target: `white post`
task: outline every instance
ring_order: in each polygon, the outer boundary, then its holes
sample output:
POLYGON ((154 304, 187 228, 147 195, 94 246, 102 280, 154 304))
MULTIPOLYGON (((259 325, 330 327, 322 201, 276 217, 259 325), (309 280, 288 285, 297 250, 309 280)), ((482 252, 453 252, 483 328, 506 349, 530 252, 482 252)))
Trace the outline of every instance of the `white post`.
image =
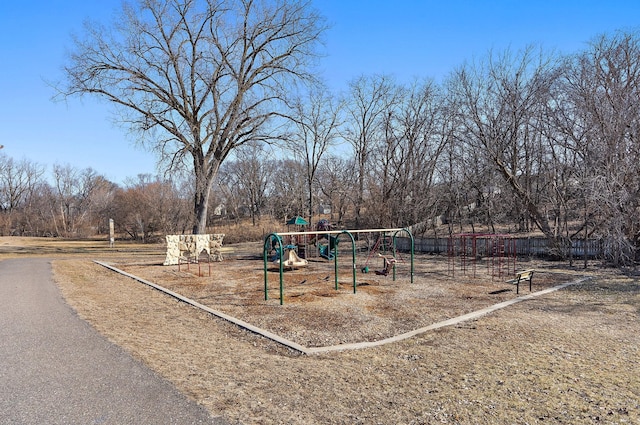
POLYGON ((113 219, 109 219, 109 247, 112 248, 114 247, 115 238, 114 235, 114 221, 113 219))

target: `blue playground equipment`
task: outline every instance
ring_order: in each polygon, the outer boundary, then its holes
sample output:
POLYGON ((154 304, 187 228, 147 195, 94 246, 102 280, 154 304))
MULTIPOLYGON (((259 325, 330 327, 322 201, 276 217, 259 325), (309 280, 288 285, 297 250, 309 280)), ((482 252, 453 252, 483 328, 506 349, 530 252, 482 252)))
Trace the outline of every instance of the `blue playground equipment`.
POLYGON ((328 243, 324 244, 318 245, 319 254, 320 256, 329 260, 333 260, 335 258, 337 246, 338 246, 338 238, 330 235, 324 235, 328 238, 328 243))
MULTIPOLYGON (((335 259, 338 242, 338 238, 327 233, 328 234, 320 234, 313 238, 313 243, 318 245, 318 252, 320 256, 326 259, 331 260, 335 259), (320 241, 326 239, 328 242, 325 244, 321 244, 320 241)), ((325 219, 320 219, 316 225, 316 230, 329 232, 333 229, 329 221, 325 219)))

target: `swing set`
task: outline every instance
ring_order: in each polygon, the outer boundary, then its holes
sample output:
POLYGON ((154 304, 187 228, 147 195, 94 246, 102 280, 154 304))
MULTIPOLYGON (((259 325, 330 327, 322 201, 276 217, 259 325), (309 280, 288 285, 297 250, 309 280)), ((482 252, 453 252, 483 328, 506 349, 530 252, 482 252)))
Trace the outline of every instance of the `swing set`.
MULTIPOLYGON (((358 268, 356 262, 356 240, 353 234, 370 233, 379 233, 378 239, 371 250, 369 250, 365 263, 360 270, 364 273, 368 272, 368 264, 370 259, 377 254, 380 257, 384 258, 384 269, 375 273, 387 276, 392 270, 394 282, 396 278, 396 264, 398 260, 396 256, 396 238, 399 233, 406 233, 410 240, 411 253, 410 276, 411 284, 414 280, 414 237, 408 228, 393 228, 388 229, 338 230, 320 230, 305 232, 295 232, 271 233, 265 237, 263 248, 264 272, 264 288, 265 300, 268 300, 268 254, 275 246, 277 259, 282 259, 284 255, 283 237, 294 239, 299 236, 305 237, 310 236, 310 241, 317 241, 324 238, 329 241, 325 246, 328 251, 322 257, 334 261, 334 272, 335 290, 338 290, 338 267, 339 255, 338 244, 342 236, 346 236, 351 241, 353 294, 355 294, 357 286, 356 279, 356 272, 358 268), (387 234, 391 235, 390 244, 386 244, 387 234), (379 254, 381 247, 383 254, 379 254), (386 255, 388 251, 390 256, 386 255)), ((279 273, 280 305, 284 303, 284 261, 278 261, 279 273)))
POLYGON ((378 232, 378 235, 372 248, 370 245, 370 240, 367 238, 368 254, 365 262, 361 269, 362 273, 369 273, 369 263, 371 259, 377 256, 383 258, 383 270, 375 270, 375 274, 387 276, 392 270, 394 279, 395 281, 395 269, 396 263, 404 262, 400 252, 395 249, 395 234, 392 236, 388 235, 386 231, 378 232))

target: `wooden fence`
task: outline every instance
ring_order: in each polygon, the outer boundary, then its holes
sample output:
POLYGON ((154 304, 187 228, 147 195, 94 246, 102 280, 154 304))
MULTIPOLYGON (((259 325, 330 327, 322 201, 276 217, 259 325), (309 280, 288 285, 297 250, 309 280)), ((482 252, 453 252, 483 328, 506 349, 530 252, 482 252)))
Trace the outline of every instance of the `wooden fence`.
MULTIPOLYGON (((553 255, 547 239, 542 237, 514 237, 515 243, 516 255, 523 257, 549 257, 553 255)), ((600 240, 588 240, 586 244, 584 240, 577 240, 573 242, 571 250, 574 258, 584 258, 585 246, 588 259, 599 259, 604 258, 606 247, 604 243, 600 240)), ((442 254, 447 255, 449 243, 449 238, 420 238, 416 237, 414 241, 414 249, 416 253, 442 254)), ((396 241, 396 245, 399 250, 406 251, 410 250, 410 242, 408 238, 398 237, 396 241)))

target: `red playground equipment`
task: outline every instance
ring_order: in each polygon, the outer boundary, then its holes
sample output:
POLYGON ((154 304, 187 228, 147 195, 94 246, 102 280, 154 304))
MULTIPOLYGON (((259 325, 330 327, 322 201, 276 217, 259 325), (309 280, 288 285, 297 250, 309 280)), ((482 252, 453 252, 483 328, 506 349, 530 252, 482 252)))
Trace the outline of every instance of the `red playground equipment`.
POLYGON ((507 234, 462 233, 453 235, 448 239, 448 271, 453 277, 457 267, 465 276, 469 270, 475 279, 480 264, 484 262, 488 273, 494 278, 501 279, 515 273, 517 256, 516 245, 516 239, 507 234))

